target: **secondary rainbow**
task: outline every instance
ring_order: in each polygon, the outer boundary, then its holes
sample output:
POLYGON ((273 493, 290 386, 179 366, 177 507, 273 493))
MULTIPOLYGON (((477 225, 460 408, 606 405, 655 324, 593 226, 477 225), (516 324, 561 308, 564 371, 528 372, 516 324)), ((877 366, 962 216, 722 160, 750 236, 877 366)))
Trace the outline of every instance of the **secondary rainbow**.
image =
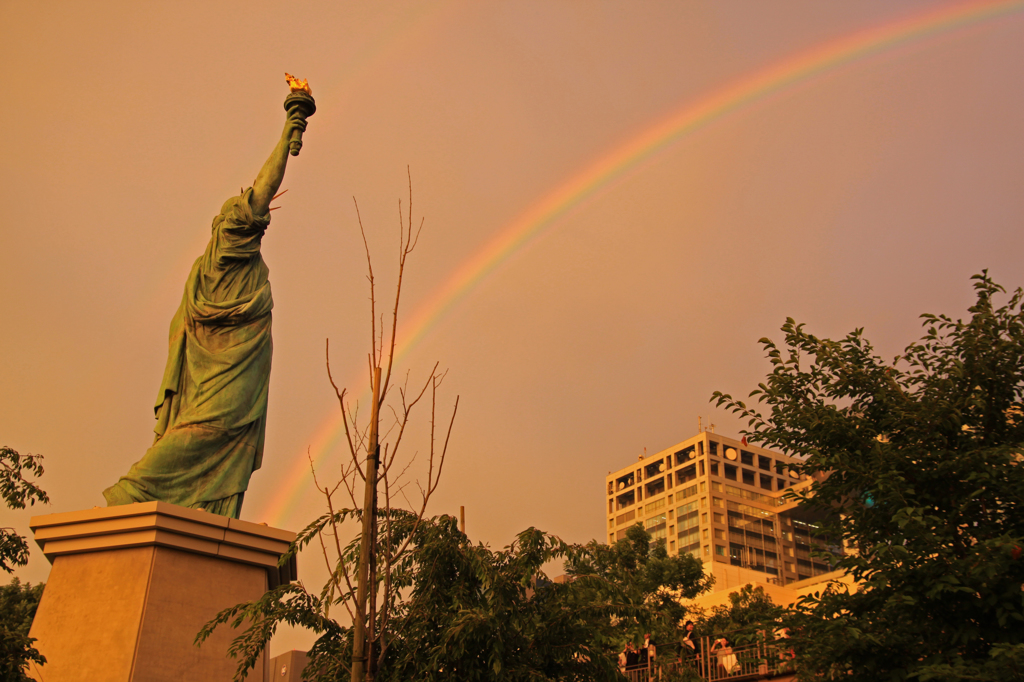
MULTIPOLYGON (((906 44, 946 35, 1024 10, 1024 0, 972 0, 948 5, 835 39, 798 53, 728 83, 683 106, 605 154, 540 199, 500 230, 483 248, 467 260, 442 284, 399 330, 396 360, 401 358, 443 320, 453 308, 485 278, 572 211, 584 206, 589 198, 642 167, 645 162, 686 137, 775 94, 867 57, 884 54, 906 44)), ((261 516, 274 526, 284 523, 304 491, 313 489, 306 452, 301 454, 261 516)), ((309 450, 318 465, 339 446, 343 431, 339 416, 327 420, 314 434, 309 450)), ((356 394, 367 392, 363 385, 356 394)))

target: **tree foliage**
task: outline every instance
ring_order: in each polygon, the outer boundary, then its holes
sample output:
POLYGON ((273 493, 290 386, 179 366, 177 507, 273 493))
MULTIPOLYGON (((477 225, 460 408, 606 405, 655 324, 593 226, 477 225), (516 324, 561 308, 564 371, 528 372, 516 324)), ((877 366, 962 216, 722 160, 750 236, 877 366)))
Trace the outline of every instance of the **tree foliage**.
MULTIPOLYGON (((27 635, 44 585, 21 584, 15 577, 10 584, 0 588, 0 678, 2 682, 28 680, 23 671, 32 661, 41 666, 46 660, 32 645, 35 640, 27 635)), ((48 496, 31 477, 38 478, 44 474, 41 455, 22 455, 11 448, 0 445, 0 494, 9 509, 23 509, 36 503, 49 503, 48 496)), ((15 567, 28 564, 29 548, 25 538, 13 528, 0 528, 0 569, 12 574, 15 567)))
MULTIPOLYGON (((41 455, 22 455, 11 448, 0 445, 0 492, 7 507, 11 509, 23 509, 36 503, 49 503, 49 497, 31 478, 25 476, 41 477, 44 472, 41 455)), ((0 569, 12 574, 14 567, 27 564, 29 550, 26 540, 12 528, 0 528, 0 569)))
POLYGON ((849 680, 959 679, 986 680, 1019 679, 1024 673, 1024 513, 1024 468, 1021 464, 1024 441, 1024 315, 1020 288, 997 306, 1005 291, 984 272, 974 277, 976 300, 963 321, 943 315, 923 315, 924 336, 889 363, 878 356, 859 328, 838 341, 815 337, 790 318, 783 327, 785 346, 761 339, 773 370, 751 395, 766 409, 765 413, 718 392, 714 399, 747 419, 753 441, 807 458, 799 469, 815 478, 810 486, 795 493, 804 503, 829 515, 825 531, 840 537, 852 551, 837 561, 859 583, 853 592, 835 585, 802 601, 789 620, 803 676, 849 680))
POLYGON ((582 596, 589 600, 611 604, 629 604, 639 606, 636 617, 622 619, 606 632, 595 632, 594 636, 603 636, 602 645, 620 650, 627 639, 639 644, 647 633, 663 646, 678 640, 680 625, 689 613, 684 603, 711 588, 714 578, 704 575, 702 562, 687 553, 669 557, 662 540, 652 545, 649 534, 637 523, 626 531, 626 537, 609 546, 593 541, 584 546, 566 562, 566 573, 577 581, 582 596))
POLYGON ((35 641, 28 636, 35 613, 42 595, 44 584, 21 583, 15 576, 8 585, 0 587, 0 682, 21 682, 29 680, 24 671, 31 661, 41 666, 46 660, 31 644, 35 641))
POLYGON ((785 610, 782 606, 775 604, 765 592, 763 587, 747 584, 739 590, 729 594, 729 605, 719 605, 712 608, 710 613, 703 614, 694 620, 698 636, 707 637, 712 640, 725 636, 731 643, 740 645, 762 639, 765 633, 771 633, 779 627, 785 610))
MULTIPOLYGON (((695 596, 709 584, 698 561, 689 556, 668 558, 661 546, 651 550, 649 536, 639 525, 614 546, 569 544, 534 528, 523 531, 510 546, 497 550, 471 543, 451 516, 420 519, 408 512, 390 512, 397 534, 412 532, 412 550, 394 570, 389 622, 377 621, 383 655, 375 676, 379 680, 480 681, 503 680, 617 680, 617 654, 626 638, 649 632, 674 632, 676 618, 684 614, 678 599, 695 596), (555 582, 545 573, 544 566, 563 561, 569 578, 555 582)), ((279 587, 258 601, 227 609, 204 629, 203 638, 221 623, 246 628, 231 649, 240 659, 238 680, 258 659, 281 621, 308 628, 320 635, 311 650, 305 679, 321 681, 348 679, 352 640, 351 630, 328 617, 339 598, 328 590, 312 595, 299 583, 279 587)), ((292 552, 316 536, 316 526, 327 523, 323 517, 300 533, 292 552)), ((356 537, 343 552, 354 556, 360 546, 356 537)))

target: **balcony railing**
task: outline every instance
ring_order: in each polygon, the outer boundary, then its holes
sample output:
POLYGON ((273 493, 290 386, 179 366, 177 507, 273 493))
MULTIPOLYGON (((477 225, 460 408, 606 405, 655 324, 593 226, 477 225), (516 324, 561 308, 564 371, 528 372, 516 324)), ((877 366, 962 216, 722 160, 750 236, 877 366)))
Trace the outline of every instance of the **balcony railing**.
POLYGON ((677 660, 668 660, 663 655, 652 665, 625 669, 623 673, 629 682, 657 682, 674 678, 686 668, 707 682, 755 680, 794 672, 793 652, 784 642, 760 643, 709 650, 712 642, 704 638, 700 654, 689 653, 677 660))

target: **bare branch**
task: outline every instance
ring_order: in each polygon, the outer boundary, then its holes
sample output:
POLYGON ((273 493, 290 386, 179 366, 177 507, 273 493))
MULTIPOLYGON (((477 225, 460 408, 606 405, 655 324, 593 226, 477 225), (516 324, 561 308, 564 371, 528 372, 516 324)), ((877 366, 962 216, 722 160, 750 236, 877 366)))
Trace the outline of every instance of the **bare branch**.
MULTIPOLYGON (((323 493, 326 499, 330 515, 330 523, 335 542, 336 550, 338 554, 338 560, 336 565, 332 565, 328 557, 328 553, 321 534, 317 534, 322 548, 323 554, 334 588, 338 591, 339 597, 343 593, 336 574, 341 570, 351 593, 352 587, 345 564, 344 557, 338 537, 338 528, 332 501, 332 493, 325 485, 322 489, 316 477, 315 469, 310 451, 307 448, 307 454, 310 464, 315 486, 323 493)), ((353 614, 347 600, 342 601, 351 618, 353 614)), ((329 602, 325 609, 325 617, 328 616, 329 602)))
POLYGON ((326 341, 326 364, 329 380, 336 394, 342 414, 342 419, 345 429, 346 439, 355 468, 360 477, 365 481, 365 476, 358 462, 357 452, 350 433, 348 422, 348 416, 346 412, 345 395, 347 389, 339 389, 333 378, 330 367, 329 350, 329 338, 326 341))
POLYGON ((364 227, 362 223, 357 200, 353 197, 358 222, 364 246, 367 261, 368 273, 368 280, 370 284, 371 320, 371 326, 372 366, 378 365, 378 353, 376 323, 375 300, 375 285, 370 252, 364 227))
POLYGON ((412 221, 412 193, 411 170, 407 165, 407 173, 409 181, 409 226, 407 232, 404 226, 400 200, 399 204, 399 225, 400 241, 398 278, 392 315, 391 335, 390 336, 386 371, 381 390, 381 401, 386 394, 390 381, 394 358, 396 341, 397 325, 406 260, 412 252, 418 240, 423 221, 417 231, 415 240, 411 239, 412 221))

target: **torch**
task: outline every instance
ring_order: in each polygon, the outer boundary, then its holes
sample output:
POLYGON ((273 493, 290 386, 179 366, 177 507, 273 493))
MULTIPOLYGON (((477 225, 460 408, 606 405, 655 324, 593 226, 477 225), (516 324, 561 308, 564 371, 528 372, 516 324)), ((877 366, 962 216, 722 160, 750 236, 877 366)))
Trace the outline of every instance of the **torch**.
MULTIPOLYGON (((290 115, 293 109, 298 109, 304 120, 315 113, 316 107, 307 80, 303 79, 298 79, 286 73, 286 79, 290 88, 290 93, 284 101, 284 108, 290 115)), ((302 146, 302 131, 294 130, 289 143, 289 151, 292 156, 297 156, 302 146)))

